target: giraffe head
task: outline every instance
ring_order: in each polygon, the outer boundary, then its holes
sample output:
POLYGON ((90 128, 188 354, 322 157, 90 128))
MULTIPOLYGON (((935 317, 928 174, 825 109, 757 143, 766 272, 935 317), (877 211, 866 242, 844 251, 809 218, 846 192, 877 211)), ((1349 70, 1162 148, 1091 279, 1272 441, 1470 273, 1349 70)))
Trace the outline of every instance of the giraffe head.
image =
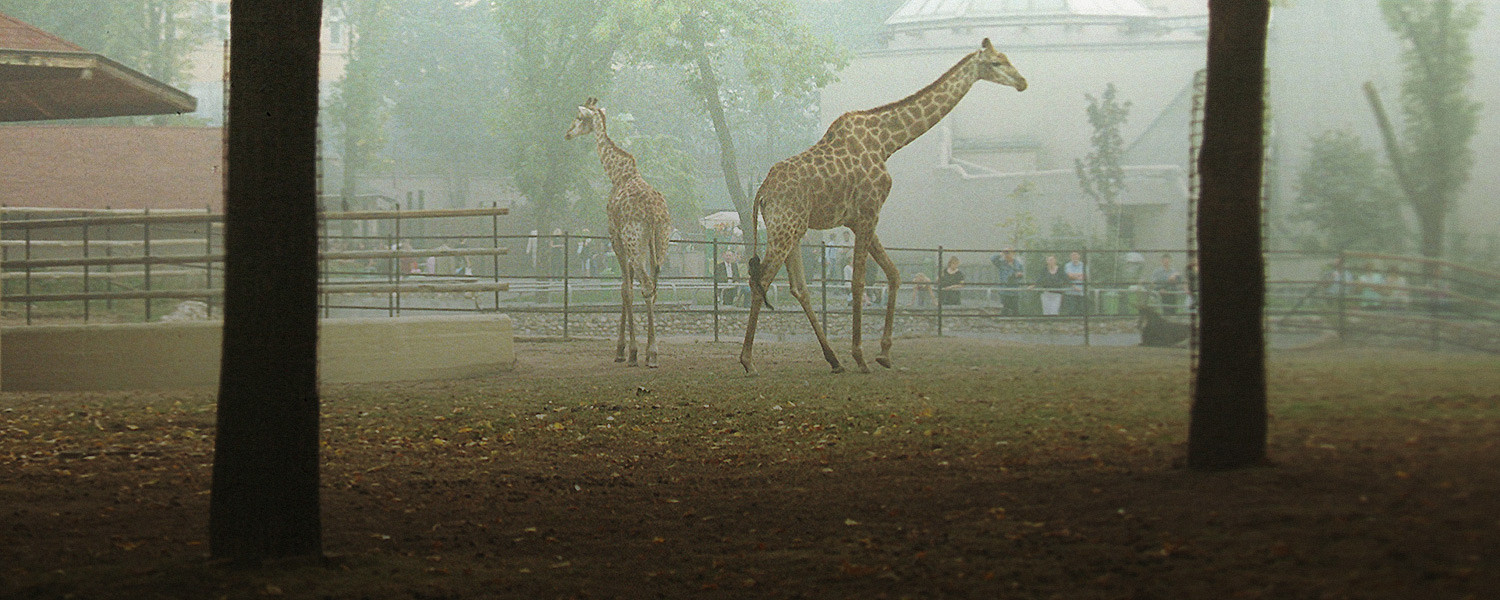
POLYGON ((570 128, 565 134, 565 139, 570 140, 576 137, 604 130, 604 109, 597 107, 597 98, 589 97, 584 105, 578 107, 578 114, 575 118, 570 128))
POLYGON ((979 78, 996 83, 1013 87, 1018 91, 1023 91, 1027 89, 1028 85, 1025 79, 1010 62, 1006 55, 996 50, 989 39, 985 38, 982 42, 982 48, 973 55, 979 78))

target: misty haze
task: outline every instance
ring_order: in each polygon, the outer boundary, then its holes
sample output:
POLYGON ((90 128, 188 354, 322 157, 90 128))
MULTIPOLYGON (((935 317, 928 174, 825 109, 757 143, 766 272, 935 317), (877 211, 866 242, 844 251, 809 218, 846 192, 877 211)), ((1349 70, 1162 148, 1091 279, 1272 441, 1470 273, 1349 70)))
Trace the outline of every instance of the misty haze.
POLYGON ((1200 0, 238 0, 0 0, 0 585, 3 598, 1038 598, 1488 598, 1500 588, 1500 446, 1500 62, 1500 7, 1478 0, 1200 0))

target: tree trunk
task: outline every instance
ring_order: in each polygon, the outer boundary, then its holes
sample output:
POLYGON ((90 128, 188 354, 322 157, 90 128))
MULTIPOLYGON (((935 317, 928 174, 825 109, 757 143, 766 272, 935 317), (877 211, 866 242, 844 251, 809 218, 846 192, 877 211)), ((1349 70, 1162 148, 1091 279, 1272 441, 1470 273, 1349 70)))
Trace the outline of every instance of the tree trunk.
POLYGON ((1200 275, 1201 356, 1194 387, 1187 464, 1197 470, 1221 470, 1253 465, 1264 461, 1267 425, 1263 315, 1265 294, 1261 231, 1261 184, 1264 150, 1264 73, 1269 0, 1211 0, 1203 145, 1199 165, 1202 183, 1198 225, 1200 275))
POLYGON ((752 210, 751 203, 743 188, 737 165, 737 154, 720 95, 721 83, 715 72, 701 35, 701 27, 696 16, 688 16, 682 21, 687 36, 695 46, 695 63, 701 79, 699 90, 716 133, 721 153, 721 165, 728 194, 741 218, 742 228, 749 236, 752 210))
POLYGON ((224 331, 209 528, 210 550, 213 557, 241 561, 321 554, 321 527, 319 509, 319 409, 317 363, 317 227, 315 163, 321 2, 300 0, 237 0, 233 3, 230 108, 227 132, 224 331))

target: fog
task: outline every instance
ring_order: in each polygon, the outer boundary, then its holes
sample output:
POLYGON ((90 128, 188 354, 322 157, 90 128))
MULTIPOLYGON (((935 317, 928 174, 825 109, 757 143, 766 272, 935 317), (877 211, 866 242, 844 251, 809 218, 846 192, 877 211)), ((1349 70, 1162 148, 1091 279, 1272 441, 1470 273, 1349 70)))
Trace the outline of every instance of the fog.
MULTIPOLYGON (((569 247, 569 276, 604 277, 616 274, 604 208, 610 185, 591 138, 563 140, 580 104, 595 96, 608 116, 610 140, 633 155, 643 178, 665 196, 674 226, 670 277, 707 278, 722 245, 748 242, 742 216, 772 165, 813 145, 840 114, 894 103, 921 90, 989 38, 1030 84, 1022 91, 980 80, 944 119, 886 162, 894 182, 876 230, 907 279, 918 273, 936 279, 942 255, 959 257, 971 284, 1001 286, 993 261, 1004 247, 1017 247, 1032 277, 1048 255, 1084 251, 1091 270, 1093 303, 1121 314, 1135 293, 1147 292, 1164 253, 1180 276, 1189 263, 1193 155, 1207 19, 1203 0, 1149 0, 1107 3, 802 0, 787 3, 721 0, 675 14, 667 4, 637 11, 595 1, 402 3, 375 0, 327 1, 322 36, 321 195, 330 211, 506 208, 504 218, 412 219, 394 241, 393 223, 343 222, 329 245, 347 250, 508 245, 505 256, 444 260, 432 269, 524 277, 563 276, 559 247, 569 247), (1090 123, 1089 108, 1107 96, 1118 114, 1112 125, 1090 123)), ((1434 126, 1412 112, 1407 47, 1378 3, 1354 0, 1278 3, 1273 13, 1268 56, 1268 116, 1265 234, 1274 307, 1302 310, 1331 277, 1339 251, 1414 258, 1350 258, 1352 278, 1423 272, 1422 250, 1474 270, 1473 280, 1449 281, 1482 302, 1494 296, 1487 274, 1500 265, 1500 116, 1484 99, 1500 96, 1499 25, 1482 3, 1461 3, 1454 23, 1470 57, 1451 94, 1472 122, 1434 126), (1424 238, 1424 219, 1395 172, 1364 85, 1383 99, 1421 199, 1440 198, 1443 232, 1436 241, 1424 238), (1445 139, 1457 150, 1445 167, 1426 160, 1445 139)), ((12 154, 2 199, 8 206, 38 209, 221 209, 214 135, 224 121, 224 43, 230 18, 227 2, 148 3, 173 25, 136 36, 107 36, 125 17, 106 10, 83 14, 67 3, 0 2, 1 9, 197 97, 194 114, 80 122, 70 134, 31 135, 20 125, 0 132, 52 148, 12 154), (91 160, 56 148, 87 146, 123 157, 143 144, 173 158, 145 166, 121 159, 91 160)), ((818 279, 843 280, 848 231, 838 227, 802 240, 834 249, 805 253, 818 279)), ((993 288, 974 301, 1002 305, 993 288)), ((398 265, 347 267, 388 272, 398 265)))

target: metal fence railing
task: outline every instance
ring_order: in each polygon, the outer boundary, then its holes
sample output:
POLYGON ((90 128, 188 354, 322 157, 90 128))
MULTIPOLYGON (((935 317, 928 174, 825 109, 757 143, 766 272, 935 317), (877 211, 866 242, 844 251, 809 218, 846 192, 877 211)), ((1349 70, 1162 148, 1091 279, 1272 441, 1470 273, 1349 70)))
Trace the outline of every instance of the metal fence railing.
MULTIPOLYGON (((581 317, 619 312, 619 266, 606 237, 563 232, 558 235, 502 235, 499 220, 505 208, 324 212, 320 308, 326 317, 440 312, 501 312, 558 319, 562 337, 572 337, 581 317)), ((20 219, 8 208, 3 228, 3 295, 7 312, 24 312, 24 322, 153 321, 196 301, 204 316, 213 316, 222 298, 222 215, 197 212, 110 214, 20 219)), ((1018 253, 1026 274, 1021 281, 1000 282, 996 248, 887 248, 903 279, 896 301, 898 318, 923 322, 925 330, 943 336, 957 328, 1021 326, 1042 323, 1066 325, 1088 344, 1092 335, 1136 318, 1140 307, 1151 307, 1171 319, 1195 314, 1194 272, 1183 249, 1106 250, 1083 248, 1025 249, 1018 253), (1082 279, 1048 283, 1042 268, 1051 254, 1064 274, 1074 252, 1084 266, 1082 279), (962 288, 940 290, 947 262, 957 257, 963 277, 962 288), (1163 256, 1179 277, 1164 278, 1163 256)), ((1275 331, 1335 332, 1343 338, 1378 337, 1404 338, 1500 352, 1500 274, 1448 262, 1390 255, 1268 252, 1266 323, 1275 331)), ((745 272, 746 244, 721 240, 674 239, 658 284, 657 314, 705 317, 692 333, 720 339, 749 302, 743 279, 716 275, 716 267, 735 253, 733 272, 745 272)), ((822 243, 800 247, 812 303, 826 330, 860 301, 866 314, 884 314, 885 274, 869 260, 865 298, 850 298, 848 246, 822 243)), ((779 306, 794 306, 782 274, 770 297, 779 306)))

